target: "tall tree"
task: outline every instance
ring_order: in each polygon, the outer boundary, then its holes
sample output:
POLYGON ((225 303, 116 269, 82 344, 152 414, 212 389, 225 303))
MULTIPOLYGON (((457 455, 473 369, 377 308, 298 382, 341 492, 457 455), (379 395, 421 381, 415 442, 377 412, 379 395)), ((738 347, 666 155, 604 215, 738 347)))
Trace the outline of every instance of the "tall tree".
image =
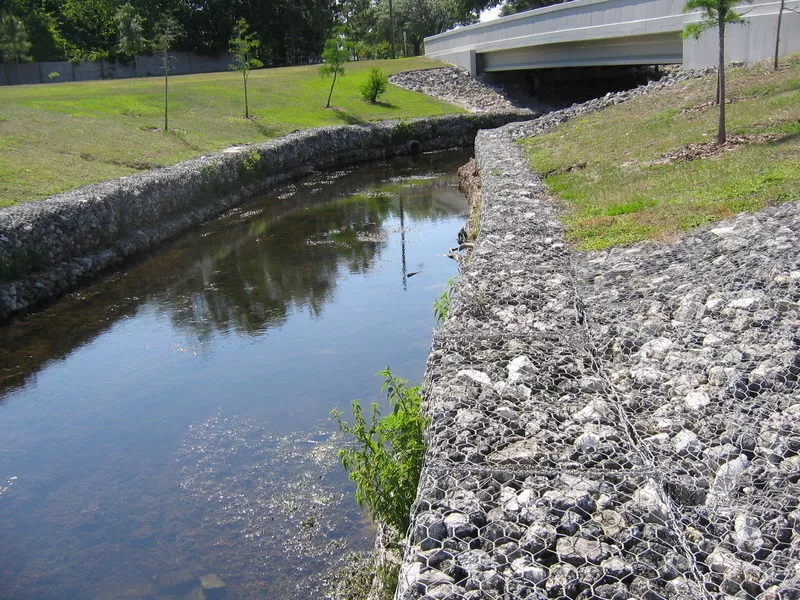
POLYGON ((169 104, 168 100, 169 82, 169 73, 171 66, 171 59, 169 52, 176 40, 180 34, 180 26, 174 17, 168 15, 162 18, 156 26, 156 31, 155 46, 162 54, 162 64, 164 75, 164 131, 168 132, 168 114, 169 104))
POLYGON ((19 63, 21 58, 26 58, 31 45, 26 30, 22 21, 14 15, 7 14, 0 17, 0 51, 5 62, 12 60, 16 63, 17 73, 19 79, 19 63))
POLYGON ((122 56, 133 57, 144 52, 147 46, 147 41, 144 36, 144 20, 133 5, 129 3, 120 7, 115 14, 115 18, 118 28, 118 46, 119 52, 122 56))
POLYGON ((321 76, 334 76, 326 104, 326 108, 330 108, 330 103, 337 76, 344 75, 344 66, 349 57, 349 52, 344 34, 340 27, 334 28, 333 35, 326 41, 322 56, 324 62, 319 68, 321 76))
POLYGON ((234 57, 234 62, 230 66, 231 69, 241 72, 243 80, 245 103, 245 118, 249 118, 249 109, 247 88, 247 84, 250 70, 254 68, 260 68, 264 66, 262 62, 254 56, 260 46, 260 41, 256 39, 255 35, 249 32, 247 21, 243 17, 237 21, 234 31, 234 35, 231 39, 229 48, 234 57))
MULTIPOLYGON (((683 8, 683 12, 701 11, 702 19, 698 22, 688 24, 682 33, 682 37, 686 38, 691 37, 697 39, 703 32, 716 27, 718 31, 718 80, 719 114, 717 138, 717 144, 724 144, 726 140, 726 105, 725 50, 725 42, 726 24, 731 23, 743 23, 744 20, 740 14, 734 10, 734 6, 740 3, 740 0, 689 0, 683 8)), ((746 3, 753 0, 745 0, 746 3)))

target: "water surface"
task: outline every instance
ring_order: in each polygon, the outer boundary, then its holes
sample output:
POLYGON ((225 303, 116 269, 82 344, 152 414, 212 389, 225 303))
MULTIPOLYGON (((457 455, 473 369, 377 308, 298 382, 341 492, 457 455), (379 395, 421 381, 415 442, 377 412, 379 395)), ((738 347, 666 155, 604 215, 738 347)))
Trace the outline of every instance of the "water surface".
POLYGON ((389 365, 395 374, 417 381, 422 375, 433 324, 430 306, 457 267, 445 254, 463 223, 467 206, 455 186, 455 169, 466 157, 462 152, 430 155, 346 171, 320 173, 290 185, 207 224, 148 258, 0 331, 0 594, 0 598, 199 598, 199 576, 216 574, 228 584, 217 598, 305 598, 319 595, 320 575, 347 551, 371 546, 371 526, 352 501, 352 489, 337 464, 336 451, 341 442, 328 415, 335 406, 346 410, 351 399, 377 400, 380 381, 374 374, 389 365))

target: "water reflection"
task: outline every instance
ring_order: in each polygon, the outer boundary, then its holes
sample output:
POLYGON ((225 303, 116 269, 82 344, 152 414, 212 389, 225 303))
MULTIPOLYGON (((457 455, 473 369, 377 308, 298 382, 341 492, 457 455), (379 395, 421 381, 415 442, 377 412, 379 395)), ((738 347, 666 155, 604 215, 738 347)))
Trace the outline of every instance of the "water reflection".
POLYGON ((351 499, 351 489, 336 461, 337 434, 327 416, 333 407, 346 408, 351 398, 375 399, 379 383, 374 373, 390 364, 400 376, 416 379, 422 376, 432 324, 430 305, 456 266, 442 256, 462 224, 466 206, 454 186, 454 172, 464 155, 431 155, 418 164, 403 161, 352 171, 317 174, 201 227, 159 253, 0 331, 0 598, 198 598, 201 576, 216 575, 225 581, 227 598, 318 598, 318 574, 349 549, 368 547, 370 530, 351 499))

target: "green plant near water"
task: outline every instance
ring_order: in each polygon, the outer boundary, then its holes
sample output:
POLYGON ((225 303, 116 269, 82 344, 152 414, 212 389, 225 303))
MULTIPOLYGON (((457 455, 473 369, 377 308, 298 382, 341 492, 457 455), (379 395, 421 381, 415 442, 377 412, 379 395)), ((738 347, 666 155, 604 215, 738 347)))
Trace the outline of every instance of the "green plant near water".
POLYGON ((445 288, 440 295, 434 302, 433 307, 433 313, 437 325, 441 325, 448 317, 451 306, 452 296, 455 289, 458 277, 454 276, 449 279, 445 285, 445 288))
POLYGON ((419 386, 409 387, 408 381, 393 376, 388 368, 378 374, 385 379, 381 389, 387 395, 391 412, 382 417, 378 403, 372 403, 366 417, 358 400, 352 401, 353 423, 344 422, 342 412, 335 410, 331 414, 341 431, 353 438, 354 446, 342 449, 339 454, 343 465, 349 476, 356 484, 355 497, 360 506, 367 508, 375 520, 383 521, 399 532, 405 531, 409 524, 411 506, 415 497, 423 460, 425 448, 423 437, 427 419, 422 414, 422 399, 419 386))
POLYGON ((240 172, 249 176, 255 176, 263 157, 257 150, 251 150, 246 153, 240 165, 240 172))

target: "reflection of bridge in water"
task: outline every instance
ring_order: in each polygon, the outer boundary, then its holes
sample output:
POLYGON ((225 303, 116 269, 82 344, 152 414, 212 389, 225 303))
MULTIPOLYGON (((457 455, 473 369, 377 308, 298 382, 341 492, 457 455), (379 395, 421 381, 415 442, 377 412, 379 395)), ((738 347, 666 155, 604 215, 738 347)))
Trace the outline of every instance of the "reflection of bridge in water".
MULTIPOLYGON (((699 20, 699 13, 681 13, 686 0, 577 0, 567 3, 526 12, 454 30, 425 39, 426 56, 461 66, 471 73, 566 67, 680 64, 693 68, 716 65, 718 58, 716 30, 707 31, 697 40, 681 40, 680 33, 687 24, 699 20)), ((758 0, 753 4, 740 7, 747 20, 746 24, 728 26, 726 38, 726 60, 751 62, 772 57, 775 47, 775 35, 780 2, 758 0)), ((800 0, 786 0, 782 21, 780 54, 800 51, 800 0)))

